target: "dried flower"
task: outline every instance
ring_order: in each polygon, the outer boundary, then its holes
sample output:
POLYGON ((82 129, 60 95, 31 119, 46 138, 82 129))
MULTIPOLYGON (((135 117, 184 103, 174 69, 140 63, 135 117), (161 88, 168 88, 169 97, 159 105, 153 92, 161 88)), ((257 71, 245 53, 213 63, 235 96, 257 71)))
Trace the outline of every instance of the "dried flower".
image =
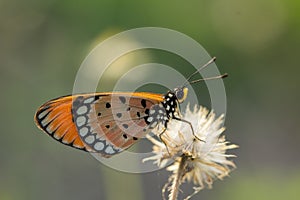
POLYGON ((214 112, 210 112, 205 108, 195 106, 193 111, 191 111, 188 105, 183 118, 192 124, 194 131, 194 136, 189 124, 179 121, 173 120, 168 124, 168 128, 162 135, 162 139, 164 143, 156 139, 148 137, 149 140, 154 144, 153 148, 154 156, 144 159, 144 161, 152 160, 161 168, 165 167, 168 163, 174 162, 166 170, 173 172, 168 182, 163 189, 163 199, 166 188, 169 190, 169 199, 175 200, 177 197, 180 184, 186 181, 191 182, 195 185, 193 194, 188 196, 186 199, 188 199, 205 187, 211 188, 214 180, 217 179, 221 179, 229 174, 232 168, 235 168, 234 163, 226 158, 235 157, 234 155, 226 154, 226 150, 237 148, 237 145, 231 144, 225 140, 225 136, 221 135, 225 129, 223 126, 224 116, 222 115, 216 119, 214 112))

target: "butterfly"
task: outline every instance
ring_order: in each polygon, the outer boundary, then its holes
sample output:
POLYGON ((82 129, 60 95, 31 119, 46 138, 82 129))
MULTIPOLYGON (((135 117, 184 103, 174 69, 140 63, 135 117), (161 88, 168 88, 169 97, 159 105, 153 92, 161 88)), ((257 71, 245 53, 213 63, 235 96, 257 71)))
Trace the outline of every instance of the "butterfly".
MULTIPOLYGON (((165 94, 160 94, 144 92, 115 92, 95 93, 79 94, 60 97, 49 101, 38 108, 34 118, 36 124, 39 128, 58 141, 66 145, 89 152, 96 152, 107 158, 126 150, 160 124, 166 129, 170 120, 174 119, 190 123, 181 118, 179 105, 186 99, 188 92, 187 84, 194 83, 205 79, 199 79, 191 82, 187 81, 202 68, 192 74, 182 86, 169 91, 165 94)), ((215 57, 202 67, 203 68, 215 61, 215 57)), ((222 78, 228 75, 225 74, 214 78, 222 78)))

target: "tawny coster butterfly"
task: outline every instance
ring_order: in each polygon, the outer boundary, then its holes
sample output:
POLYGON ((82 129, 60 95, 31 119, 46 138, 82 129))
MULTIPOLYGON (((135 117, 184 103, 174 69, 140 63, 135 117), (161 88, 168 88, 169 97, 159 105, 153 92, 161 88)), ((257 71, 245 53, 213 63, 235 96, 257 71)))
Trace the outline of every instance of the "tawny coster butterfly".
POLYGON ((102 93, 80 94, 60 97, 49 101, 42 105, 37 111, 35 115, 35 124, 42 130, 58 141, 72 147, 90 152, 95 152, 99 153, 104 157, 110 157, 123 151, 131 146, 160 124, 164 125, 164 130, 167 128, 168 122, 172 119, 183 121, 191 124, 180 117, 180 113, 179 104, 185 100, 188 92, 186 85, 204 80, 227 77, 227 74, 219 76, 203 79, 199 79, 194 81, 189 81, 192 76, 211 63, 215 61, 215 57, 191 75, 182 86, 166 93, 165 95, 145 92, 114 92, 102 93))

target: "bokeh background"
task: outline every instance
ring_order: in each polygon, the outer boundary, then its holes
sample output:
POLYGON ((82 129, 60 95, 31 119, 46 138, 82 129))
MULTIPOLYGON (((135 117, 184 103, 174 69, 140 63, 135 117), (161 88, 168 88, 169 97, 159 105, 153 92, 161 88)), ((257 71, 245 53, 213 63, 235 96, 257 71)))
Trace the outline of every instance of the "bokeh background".
MULTIPOLYGON (((295 200, 300 198, 300 164, 299 93, 300 11, 300 1, 290 0, 226 0, 154 1, 144 2, 135 0, 127 1, 107 0, 97 1, 63 0, 59 1, 15 0, 0 0, 0 67, 1 109, 0 164, 0 200, 49 199, 108 199, 160 199, 162 187, 167 180, 168 174, 165 170, 144 174, 128 174, 116 171, 104 166, 90 155, 59 144, 36 128, 32 118, 38 106, 49 99, 71 93, 77 70, 88 52, 102 40, 116 33, 133 28, 151 26, 169 28, 184 33, 202 44, 212 56, 218 56, 217 64, 221 72, 228 72, 231 76, 224 81, 227 93, 228 109, 226 123, 228 140, 241 146, 238 150, 230 151, 238 156, 234 160, 238 168, 222 181, 215 181, 213 189, 201 191, 194 199, 246 200, 251 199, 264 200, 268 199, 277 200, 286 199, 295 200)), ((129 68, 143 62, 156 62, 166 64, 187 75, 193 71, 184 60, 168 52, 148 50, 131 55, 130 62, 120 62, 118 69, 129 68)), ((107 73, 100 87, 102 91, 108 91, 123 71, 112 68, 107 73)), ((203 100, 203 105, 210 107, 206 84, 199 84, 194 86, 203 100)), ((161 89, 147 87, 148 91, 161 89)), ((187 187, 183 187, 184 192, 191 191, 187 187)))

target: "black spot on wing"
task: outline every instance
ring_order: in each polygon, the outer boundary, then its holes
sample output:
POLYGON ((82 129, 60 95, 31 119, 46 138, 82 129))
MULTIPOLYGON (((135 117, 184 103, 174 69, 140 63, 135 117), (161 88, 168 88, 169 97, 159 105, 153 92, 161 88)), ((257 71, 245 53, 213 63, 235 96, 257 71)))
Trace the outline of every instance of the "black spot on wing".
POLYGON ((130 126, 127 124, 122 124, 122 126, 126 129, 130 126))
POLYGON ((143 107, 144 109, 146 106, 146 101, 147 100, 143 99, 141 100, 141 104, 143 107))
POLYGON ((106 104, 106 108, 110 108, 111 106, 111 105, 108 101, 106 104))
POLYGON ((94 101, 96 101, 100 99, 101 97, 101 95, 97 95, 94 97, 94 101))
POLYGON ((126 98, 124 96, 120 96, 119 99, 120 99, 121 103, 125 104, 126 102, 126 98))
POLYGON ((149 115, 149 109, 146 109, 145 112, 146 115, 149 115))

